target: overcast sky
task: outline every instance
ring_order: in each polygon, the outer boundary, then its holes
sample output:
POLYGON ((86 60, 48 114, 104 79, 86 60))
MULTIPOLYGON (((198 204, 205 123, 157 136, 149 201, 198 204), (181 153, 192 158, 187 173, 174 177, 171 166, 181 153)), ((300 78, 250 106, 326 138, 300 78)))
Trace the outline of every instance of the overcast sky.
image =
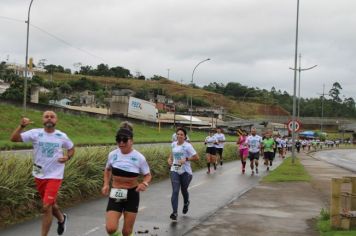
MULTIPOLYGON (((194 75, 194 82, 200 86, 215 82, 238 82, 244 85, 268 89, 274 86, 293 95, 293 71, 288 67, 294 67, 295 35, 297 0, 100 0, 34 0, 31 12, 29 54, 36 61, 45 58, 48 64, 59 64, 72 69, 74 63, 80 62, 84 65, 96 66, 101 63, 128 68, 133 75, 137 71, 149 78, 155 74, 167 77, 169 68, 169 78, 186 84, 190 82, 193 69, 197 63, 207 58, 212 58, 198 67, 194 75), (36 27, 42 29, 64 41, 53 38, 36 27)), ((342 95, 355 97, 356 85, 355 80, 356 66, 356 0, 300 0, 299 51, 302 55, 302 68, 318 65, 317 67, 301 73, 301 97, 316 97, 322 92, 324 83, 327 93, 335 81, 339 82, 343 88, 342 95)), ((24 63, 25 54, 26 28, 25 21, 30 0, 0 0, 0 60, 6 60, 9 56, 9 62, 24 63)))

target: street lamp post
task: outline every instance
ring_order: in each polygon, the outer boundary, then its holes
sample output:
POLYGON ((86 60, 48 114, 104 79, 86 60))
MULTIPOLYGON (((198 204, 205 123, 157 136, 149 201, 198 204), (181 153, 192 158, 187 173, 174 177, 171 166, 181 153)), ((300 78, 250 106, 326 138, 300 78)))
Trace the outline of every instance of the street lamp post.
MULTIPOLYGON (((210 58, 207 58, 207 59, 200 61, 194 68, 192 74, 191 84, 193 85, 194 74, 197 67, 201 64, 205 62, 210 60, 210 58)), ((193 96, 191 93, 190 106, 190 132, 192 129, 192 96, 193 96)))
MULTIPOLYGON (((294 74, 293 93, 293 106, 292 125, 292 162, 294 165, 295 161, 295 135, 296 111, 296 84, 297 70, 294 70, 294 74)), ((295 53, 294 64, 294 68, 297 68, 297 64, 298 46, 298 37, 299 17, 299 0, 297 0, 297 8, 296 25, 296 29, 295 48, 295 53)))
POLYGON ((25 65, 24 88, 24 92, 23 105, 23 109, 24 113, 26 113, 26 109, 27 91, 27 85, 28 67, 28 50, 29 38, 29 34, 30 16, 30 12, 33 1, 34 0, 31 0, 28 11, 28 15, 26 23, 27 23, 27 30, 26 47, 25 65))
POLYGON ((301 78, 301 71, 311 70, 312 69, 316 67, 318 65, 311 66, 313 67, 305 68, 301 68, 301 54, 299 54, 299 67, 298 69, 294 68, 289 68, 289 69, 298 71, 299 78, 298 81, 299 79, 298 86, 298 107, 297 118, 299 121, 300 117, 300 101, 301 99, 300 94, 301 78))

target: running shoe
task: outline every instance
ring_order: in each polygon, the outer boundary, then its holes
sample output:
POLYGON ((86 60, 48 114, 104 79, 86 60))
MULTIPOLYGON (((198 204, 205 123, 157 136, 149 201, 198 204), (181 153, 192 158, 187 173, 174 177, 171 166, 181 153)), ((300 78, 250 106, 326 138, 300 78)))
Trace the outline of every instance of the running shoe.
POLYGON ((245 169, 242 169, 242 174, 245 174, 245 169))
POLYGON ((223 165, 223 161, 220 161, 220 165, 222 166, 223 165))
POLYGON ((66 230, 67 216, 67 214, 63 213, 64 220, 62 221, 64 222, 58 222, 58 224, 57 231, 58 235, 62 235, 66 230))
POLYGON ((251 176, 255 175, 254 174, 254 171, 252 169, 251 176))
POLYGON ((215 171, 217 168, 215 163, 214 168, 215 171))
POLYGON ((183 208, 182 213, 185 214, 188 212, 189 208, 190 201, 189 201, 185 204, 184 204, 183 208))
POLYGON ((173 213, 170 215, 170 219, 173 221, 177 221, 177 218, 178 214, 177 213, 173 213))
POLYGON ((267 167, 267 171, 269 171, 269 167, 267 167))
POLYGON ((258 168, 256 168, 256 174, 258 174, 258 168))

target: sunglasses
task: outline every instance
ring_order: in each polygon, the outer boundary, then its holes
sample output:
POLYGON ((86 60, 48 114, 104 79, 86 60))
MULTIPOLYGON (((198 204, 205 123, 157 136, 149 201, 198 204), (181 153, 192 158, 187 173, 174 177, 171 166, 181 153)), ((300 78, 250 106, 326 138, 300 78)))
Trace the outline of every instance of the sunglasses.
POLYGON ((116 143, 124 142, 122 143, 127 143, 130 138, 126 136, 119 136, 116 141, 118 142, 116 143))

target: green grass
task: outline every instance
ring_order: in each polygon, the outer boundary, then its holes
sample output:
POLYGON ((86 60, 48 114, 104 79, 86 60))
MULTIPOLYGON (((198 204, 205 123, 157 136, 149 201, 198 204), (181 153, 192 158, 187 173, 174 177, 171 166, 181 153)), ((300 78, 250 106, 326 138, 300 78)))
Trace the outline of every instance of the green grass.
POLYGON ((330 215, 328 211, 324 209, 321 209, 320 216, 318 219, 317 223, 317 227, 319 231, 321 236, 355 236, 356 234, 356 230, 347 230, 349 231, 343 230, 335 230, 331 228, 330 221, 330 215))
POLYGON ((262 181, 265 182, 279 182, 300 181, 310 181, 311 179, 310 175, 307 172, 304 167, 300 162, 299 158, 295 158, 295 163, 292 163, 292 158, 290 157, 286 159, 285 159, 282 164, 275 169, 270 172, 269 175, 265 176, 262 181))
MULTIPOLYGON (((32 162, 30 156, 24 157, 17 157, 10 154, 0 158, 0 227, 16 223, 34 216, 40 214, 41 210, 41 202, 35 189, 33 177, 31 176, 32 162)), ((114 147, 89 147, 78 149, 74 157, 66 164, 64 180, 58 196, 58 202, 61 207, 68 207, 76 204, 82 201, 99 197, 103 182, 103 172, 108 154, 114 147)), ((138 149, 146 158, 149 164, 154 181, 158 181, 167 178, 169 173, 169 167, 167 161, 170 151, 169 145, 161 146, 148 146, 140 146, 138 149)), ((193 171, 206 167, 205 156, 205 146, 202 144, 193 144, 201 160, 192 162, 193 171)), ((236 160, 236 149, 234 144, 226 144, 224 151, 224 161, 236 160)))
MULTIPOLYGON (((78 145, 115 144, 115 139, 114 137, 119 125, 124 119, 110 119, 100 120, 93 117, 82 115, 74 115, 58 112, 58 121, 57 128, 62 131, 68 134, 75 144, 78 145)), ((20 143, 14 143, 9 140, 11 133, 18 125, 21 119, 22 109, 18 107, 11 105, 0 104, 0 120, 3 122, 0 122, 0 149, 28 148, 32 147, 28 144, 20 143)), ((147 124, 145 125, 141 123, 134 124, 134 139, 135 143, 168 142, 170 142, 174 128, 161 128, 159 133, 158 127, 153 124, 147 124)), ((28 109, 26 116, 35 122, 34 124, 28 127, 28 129, 41 127, 43 126, 41 120, 42 112, 36 110, 28 109)), ((199 141, 203 142, 208 133, 200 131, 195 131, 188 134, 192 141, 199 141)), ((226 137, 228 141, 235 141, 236 137, 227 135, 226 137)))

